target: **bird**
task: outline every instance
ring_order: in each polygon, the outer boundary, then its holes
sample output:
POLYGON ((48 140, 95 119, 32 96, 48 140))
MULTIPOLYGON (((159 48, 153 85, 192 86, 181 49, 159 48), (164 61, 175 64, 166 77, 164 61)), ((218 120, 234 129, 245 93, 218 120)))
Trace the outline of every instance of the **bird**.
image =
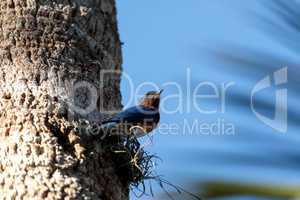
POLYGON ((101 123, 100 127, 103 137, 110 135, 115 135, 115 134, 127 137, 133 137, 137 138, 142 137, 148 134, 154 130, 157 126, 160 120, 160 108, 159 110, 161 93, 164 91, 160 90, 158 91, 150 91, 146 93, 138 105, 128 108, 117 114, 111 118, 101 123))

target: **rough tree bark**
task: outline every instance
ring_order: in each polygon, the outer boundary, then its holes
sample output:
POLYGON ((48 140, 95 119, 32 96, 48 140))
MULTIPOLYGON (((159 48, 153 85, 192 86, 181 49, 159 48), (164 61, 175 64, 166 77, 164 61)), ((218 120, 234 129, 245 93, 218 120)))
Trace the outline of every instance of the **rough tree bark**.
POLYGON ((121 97, 119 89, 120 79, 120 73, 107 73, 102 77, 104 70, 121 70, 121 48, 117 28, 115 4, 114 0, 0 0, 0 22, 1 26, 0 39, 0 141, 0 199, 97 199, 110 200, 128 199, 128 183, 116 172, 117 168, 110 155, 103 150, 102 145, 95 141, 84 141, 76 133, 72 121, 82 118, 99 121, 104 117, 98 111, 121 109, 121 97))

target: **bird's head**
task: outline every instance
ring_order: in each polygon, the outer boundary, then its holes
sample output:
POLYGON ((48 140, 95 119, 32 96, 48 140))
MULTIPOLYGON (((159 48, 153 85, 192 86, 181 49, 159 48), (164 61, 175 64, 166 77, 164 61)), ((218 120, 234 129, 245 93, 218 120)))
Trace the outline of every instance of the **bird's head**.
POLYGON ((159 109, 160 99, 161 93, 164 91, 162 90, 158 91, 151 91, 146 93, 142 100, 140 104, 143 106, 151 108, 159 110, 157 109, 159 109))

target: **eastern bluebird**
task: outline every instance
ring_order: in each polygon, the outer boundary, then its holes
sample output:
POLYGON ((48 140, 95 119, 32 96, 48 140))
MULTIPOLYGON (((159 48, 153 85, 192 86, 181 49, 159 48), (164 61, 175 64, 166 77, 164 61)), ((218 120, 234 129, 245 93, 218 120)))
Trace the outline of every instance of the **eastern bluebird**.
POLYGON ((160 100, 160 96, 163 90, 157 91, 151 91, 145 94, 139 105, 129 108, 119 113, 106 121, 103 122, 100 126, 101 131, 103 132, 105 136, 113 134, 120 134, 126 136, 131 136, 140 137, 144 136, 149 133, 156 128, 159 122, 160 118, 159 108, 160 100))

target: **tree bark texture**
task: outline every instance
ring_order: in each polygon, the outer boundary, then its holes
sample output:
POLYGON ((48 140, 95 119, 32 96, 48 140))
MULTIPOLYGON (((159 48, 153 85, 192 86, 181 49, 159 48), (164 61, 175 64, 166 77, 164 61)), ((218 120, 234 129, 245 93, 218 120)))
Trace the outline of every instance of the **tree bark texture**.
POLYGON ((0 199, 96 199, 111 200, 128 199, 128 183, 117 172, 117 167, 110 154, 103 148, 103 144, 93 140, 84 140, 74 131, 76 127, 72 121, 84 118, 89 121, 100 121, 105 117, 109 115, 99 114, 105 110, 121 110, 120 80, 121 61, 121 46, 118 34, 115 4, 114 0, 0 0, 0 22, 1 26, 0 39, 0 174, 0 199))

